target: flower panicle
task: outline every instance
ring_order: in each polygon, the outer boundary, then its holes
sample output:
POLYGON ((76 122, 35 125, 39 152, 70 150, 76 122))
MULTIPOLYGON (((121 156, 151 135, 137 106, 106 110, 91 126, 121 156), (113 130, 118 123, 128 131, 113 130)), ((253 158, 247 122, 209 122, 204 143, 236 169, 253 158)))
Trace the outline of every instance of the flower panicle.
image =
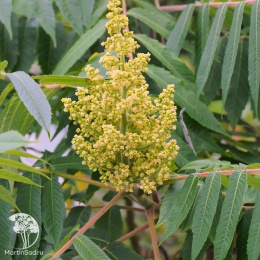
POLYGON ((174 85, 169 85, 158 97, 153 100, 149 97, 148 85, 142 73, 147 71, 147 65, 150 59, 150 54, 138 53, 133 60, 129 59, 129 53, 134 52, 139 46, 133 38, 133 32, 125 31, 128 24, 128 18, 122 14, 122 9, 118 0, 110 0, 108 6, 109 12, 107 16, 110 19, 106 25, 109 35, 106 41, 102 44, 107 52, 100 58, 100 63, 107 72, 107 80, 99 74, 99 70, 87 65, 86 72, 89 80, 88 88, 78 88, 76 93, 78 100, 74 101, 68 98, 61 99, 64 104, 64 111, 70 113, 69 117, 78 127, 72 141, 73 147, 78 155, 83 158, 83 164, 88 165, 91 170, 100 172, 102 182, 110 182, 119 190, 124 189, 128 192, 132 192, 136 184, 147 193, 151 193, 159 185, 170 178, 170 168, 179 148, 175 140, 171 138, 171 131, 175 129, 174 123, 176 119, 176 107, 173 101, 174 93, 174 85))

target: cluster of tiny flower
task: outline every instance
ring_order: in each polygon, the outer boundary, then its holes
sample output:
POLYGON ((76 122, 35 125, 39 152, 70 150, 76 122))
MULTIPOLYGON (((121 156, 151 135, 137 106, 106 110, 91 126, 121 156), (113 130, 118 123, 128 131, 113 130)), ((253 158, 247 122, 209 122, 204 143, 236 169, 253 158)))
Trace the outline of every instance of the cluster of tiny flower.
POLYGON ((176 108, 173 101, 174 85, 169 85, 154 101, 149 97, 148 86, 142 73, 148 71, 146 67, 150 59, 150 54, 138 53, 134 59, 130 59, 130 53, 135 51, 139 46, 132 37, 133 33, 126 30, 128 23, 128 18, 121 14, 120 1, 116 0, 110 0, 108 7, 110 11, 107 16, 110 20, 106 25, 110 37, 103 44, 107 52, 99 61, 107 71, 108 80, 99 75, 99 71, 91 66, 85 67, 89 81, 88 88, 78 88, 76 93, 78 100, 73 102, 70 98, 63 98, 64 112, 71 112, 69 117, 79 127, 72 141, 76 153, 83 158, 83 164, 88 165, 91 170, 100 172, 102 182, 110 182, 119 190, 124 189, 132 193, 135 183, 147 193, 151 193, 159 185, 170 178, 170 166, 179 149, 175 140, 171 139, 171 130, 176 129, 173 124, 176 120, 176 108), (111 52, 116 53, 112 56, 111 52))

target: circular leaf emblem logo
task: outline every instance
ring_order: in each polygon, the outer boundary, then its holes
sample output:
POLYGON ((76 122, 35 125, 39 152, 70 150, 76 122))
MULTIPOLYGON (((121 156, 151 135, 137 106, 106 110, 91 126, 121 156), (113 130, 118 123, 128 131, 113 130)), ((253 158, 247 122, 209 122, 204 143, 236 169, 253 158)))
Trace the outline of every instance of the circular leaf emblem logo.
POLYGON ((18 234, 18 237, 20 237, 22 247, 16 248, 17 249, 27 249, 34 245, 36 242, 39 236, 39 228, 38 224, 35 219, 31 216, 27 214, 23 213, 18 213, 9 217, 9 218, 13 223, 13 231, 18 234))

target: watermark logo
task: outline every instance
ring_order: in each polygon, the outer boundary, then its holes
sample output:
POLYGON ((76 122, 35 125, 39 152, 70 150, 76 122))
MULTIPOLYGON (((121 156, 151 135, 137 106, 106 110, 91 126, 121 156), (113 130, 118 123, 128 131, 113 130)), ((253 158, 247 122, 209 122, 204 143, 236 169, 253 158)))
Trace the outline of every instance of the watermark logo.
POLYGON ((38 224, 35 219, 31 216, 27 214, 23 213, 18 213, 9 217, 9 221, 10 220, 14 222, 13 229, 13 231, 18 234, 21 238, 22 243, 22 247, 21 248, 17 248, 15 249, 23 250, 27 249, 33 246, 36 242, 39 236, 39 228, 38 224))

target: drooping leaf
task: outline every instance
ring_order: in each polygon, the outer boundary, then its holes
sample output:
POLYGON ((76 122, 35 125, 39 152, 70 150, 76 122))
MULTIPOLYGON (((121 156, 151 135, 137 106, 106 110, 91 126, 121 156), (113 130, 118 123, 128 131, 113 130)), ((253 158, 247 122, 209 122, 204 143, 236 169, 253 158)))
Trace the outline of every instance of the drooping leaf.
POLYGON ((90 217, 91 213, 91 207, 76 206, 71 209, 66 219, 65 218, 64 226, 67 227, 75 227, 76 225, 80 225, 78 226, 81 227, 85 224, 86 224, 90 217))
POLYGON ((250 86, 250 89, 255 108, 256 114, 258 116, 257 112, 258 110, 258 100, 260 89, 260 75, 259 71, 260 57, 260 3, 259 1, 255 1, 252 7, 250 22, 249 46, 248 50, 249 52, 249 76, 248 78, 250 86))
POLYGON ((155 8, 151 9, 137 8, 131 8, 126 14, 137 19, 144 23, 152 29, 164 37, 167 38, 169 37, 171 29, 172 29, 174 24, 174 20, 173 19, 169 19, 165 16, 163 12, 158 10, 155 8))
POLYGON ((196 259, 196 258, 208 237, 210 230, 214 217, 216 211, 218 199, 217 201, 216 198, 218 196, 221 185, 220 173, 212 172, 206 179, 205 185, 203 187, 202 191, 200 195, 199 201, 194 214, 192 226, 193 237, 192 248, 192 259, 196 259))
POLYGON ((9 167, 11 168, 20 169, 22 170, 36 173, 45 177, 48 179, 48 177, 36 168, 33 167, 23 163, 11 160, 4 158, 0 158, 0 165, 3 166, 9 167))
MULTIPOLYGON (((209 235, 210 240, 214 243, 216 234, 216 232, 218 225, 220 216, 223 203, 223 198, 221 192, 220 192, 218 196, 218 198, 216 198, 217 202, 217 207, 213 221, 209 235)), ((227 179, 227 176, 223 176, 222 174, 221 179, 221 184, 225 187, 227 187, 223 185, 223 177, 226 177, 227 179)))
POLYGON ((228 7, 226 3, 223 3, 218 9, 217 13, 213 21, 212 26, 210 30, 206 45, 203 53, 202 56, 198 70, 196 79, 197 87, 197 98, 199 97, 205 85, 210 72, 210 69, 213 61, 217 46, 218 41, 222 27, 224 20, 227 8, 228 7))
POLYGON ((169 215, 171 211, 171 206, 174 202, 175 201, 177 196, 176 196, 183 186, 184 182, 185 181, 180 181, 171 185, 167 191, 163 198, 161 207, 160 208, 160 212, 159 219, 156 225, 159 226, 166 222, 169 217, 169 215))
POLYGON ((26 184, 33 185, 40 187, 41 187, 41 186, 27 178, 17 173, 9 171, 10 170, 0 169, 0 179, 16 181, 17 182, 21 182, 26 184))
POLYGON ((56 36, 56 43, 57 41, 56 47, 55 47, 53 42, 49 35, 41 28, 39 28, 38 38, 37 45, 37 49, 39 64, 41 67, 43 74, 51 74, 53 71, 57 63, 59 62, 63 55, 71 40, 72 35, 73 34, 69 33, 66 34, 64 26, 61 22, 56 22, 56 26, 55 30, 56 36))
POLYGON ((79 254, 84 260, 90 260, 88 259, 98 260, 102 259, 103 260, 109 260, 109 259, 102 249, 101 249, 87 237, 83 235, 78 235, 74 241, 73 244, 76 250, 79 254))
POLYGON ((195 65, 196 71, 197 71, 201 57, 205 47, 208 35, 209 19, 209 6, 208 4, 204 4, 198 9, 197 20, 197 25, 195 47, 196 52, 195 53, 195 65))
POLYGON ((171 32, 166 44, 166 47, 170 50, 178 57, 182 48, 187 34, 194 9, 194 5, 189 4, 184 10, 183 10, 174 28, 171 32))
POLYGON ((7 31, 8 31, 10 38, 11 39, 12 39, 12 35, 11 20, 12 5, 12 1, 0 0, 0 20, 5 26, 7 31))
POLYGON ((8 62, 8 66, 6 67, 6 71, 11 71, 14 66, 17 60, 18 54, 18 20, 14 13, 13 15, 12 13, 11 18, 12 38, 12 40, 4 25, 0 21, 0 60, 7 60, 8 62))
MULTIPOLYGON (((41 191, 42 189, 33 185, 28 185, 21 183, 18 184, 17 193, 17 204, 21 210, 21 212, 28 214, 34 218, 38 224, 39 228, 39 234, 41 234, 42 219, 41 214, 41 191)), ((41 185, 41 177, 38 175, 34 173, 27 173, 27 172, 23 174, 23 176, 31 180, 39 185, 41 185)), ((37 250, 39 246, 40 242, 40 239, 38 239, 35 244, 33 244, 30 248, 30 250, 37 250)), ((36 259, 36 256, 31 256, 29 255, 24 258, 29 260, 36 259)))
POLYGON ((14 70, 17 71, 23 70, 22 71, 28 72, 31 67, 33 62, 34 62, 35 56, 35 52, 37 33, 37 21, 34 19, 28 19, 24 17, 23 17, 19 19, 19 53, 18 60, 15 66, 14 70))
POLYGON ((33 10, 33 14, 39 23, 46 32, 52 39, 55 47, 56 45, 55 25, 55 14, 51 3, 50 0, 29 0, 31 1, 31 5, 33 10))
POLYGON ((182 60, 180 59, 162 44, 160 43, 156 40, 150 38, 144 35, 138 34, 134 34, 134 38, 144 45, 161 63, 171 71, 173 75, 180 79, 181 79, 189 85, 193 84, 194 85, 195 78, 193 74, 188 67, 184 64, 182 60))
POLYGON ((17 150, 9 150, 3 153, 6 155, 9 155, 14 156, 28 158, 35 159, 41 161, 46 164, 48 164, 48 162, 39 157, 23 151, 17 150))
POLYGON ((107 7, 109 0, 96 1, 96 0, 95 1, 95 3, 93 11, 91 18, 91 27, 95 25, 102 15, 107 11, 107 7))
POLYGON ((64 202, 61 186, 56 175, 52 174, 51 176, 51 180, 44 180, 43 184, 44 188, 42 190, 42 216, 43 222, 45 229, 52 240, 55 248, 57 248, 59 241, 62 232, 64 219, 65 215, 64 202))
POLYGON ((56 66, 53 72, 53 74, 59 74, 57 75, 65 74, 75 63, 105 32, 105 28, 104 26, 107 20, 103 19, 98 22, 93 28, 85 32, 79 39, 65 54, 56 66))
POLYGON ((14 200, 9 191, 7 191, 4 187, 0 185, 0 200, 1 200, 7 203, 15 208, 20 212, 21 212, 19 208, 16 204, 14 200))
POLYGON ((22 101, 18 98, 17 94, 15 94, 7 103, 4 110, 3 111, 0 115, 0 133, 6 132, 10 130, 14 130, 18 131, 22 134, 26 134, 29 129, 34 121, 34 119, 26 108, 22 101))
POLYGON ((225 50, 227 43, 227 38, 221 38, 218 43, 214 58, 207 81, 204 88, 205 100, 208 104, 217 97, 220 91, 221 85, 221 73, 224 56, 225 50))
POLYGON ((249 89, 250 89, 248 81, 248 39, 244 39, 240 40, 237 57, 234 71, 230 85, 229 91, 225 108, 227 112, 228 120, 229 118, 232 128, 234 129, 248 101, 249 97, 249 89))
POLYGON ((17 92, 20 98, 31 114, 44 129, 48 132, 50 131, 51 115, 51 108, 47 100, 45 95, 39 86, 35 81, 31 79, 29 75, 21 71, 16 72, 7 74, 10 79, 14 85, 17 92))
POLYGON ((245 2, 241 2, 235 9, 232 24, 229 35, 228 39, 228 43, 226 48, 224 60, 222 70, 222 77, 221 82, 222 94, 223 106, 225 106, 230 85, 235 65, 238 49, 240 37, 241 28, 243 16, 243 12, 245 4, 245 2))
POLYGON ((133 250, 127 246, 122 243, 115 242, 111 242, 106 248, 105 252, 109 258, 109 259, 113 260, 128 259, 140 260, 144 260, 144 258, 142 257, 133 250))
POLYGON ((246 172, 240 170, 236 170, 231 176, 230 180, 230 184, 227 190, 226 195, 221 212, 218 226, 216 231, 216 235, 214 245, 215 245, 214 250, 214 255, 216 259, 224 259, 227 254, 233 239, 234 234, 237 224, 243 203, 243 197, 245 193, 247 184, 246 181, 246 172))
MULTIPOLYGON (((5 255, 5 250, 11 250, 11 221, 9 221, 10 211, 10 204, 7 203, 7 202, 0 200, 0 217, 1 215, 0 228, 1 232, 0 233, 0 259, 5 260, 9 260, 10 258, 11 257, 6 254, 5 255)), ((0 186, 6 189, 8 189, 8 182, 5 180, 0 179, 0 186)))
POLYGON ((197 187, 198 179, 195 175, 190 175, 186 181, 185 182, 182 188, 178 193, 174 202, 171 206, 171 211, 168 217, 166 224, 165 230, 160 243, 161 243, 173 233, 180 225, 186 217, 190 209, 197 194, 198 190, 198 185, 197 187))
MULTIPOLYGON (((239 223, 237 230, 237 238, 236 242, 237 254, 237 260, 241 260, 248 259, 247 251, 247 247, 248 235, 250 224, 251 223, 253 210, 250 210, 246 212, 243 217, 239 223)), ((250 176, 249 174, 248 178, 250 176)))
POLYGON ((81 7, 78 0, 55 0, 55 2, 59 8, 61 12, 66 19, 71 25, 76 32, 80 35, 83 33, 83 27, 81 15, 78 15, 82 12, 81 7))
POLYGON ((84 26, 88 29, 90 28, 91 22, 91 18, 94 6, 95 0, 81 0, 81 10, 82 22, 84 26))
POLYGON ((100 230, 102 230, 102 232, 107 234, 110 242, 114 241, 118 238, 123 235, 123 225, 122 218, 121 216, 119 207, 116 205, 115 205, 99 219, 97 221, 95 224, 95 229, 100 230))
POLYGON ((6 151, 18 148, 24 146, 25 146, 32 142, 29 141, 19 133, 16 131, 10 131, 0 134, 0 153, 6 152, 6 151))
POLYGON ((30 1, 26 0, 12 0, 13 10, 13 12, 20 16, 31 17, 32 15, 32 7, 30 1))
MULTIPOLYGON (((211 130, 222 134, 227 136, 227 134, 219 122, 209 110, 205 104, 198 100, 198 107, 196 110, 196 98, 195 93, 187 89, 181 84, 175 84, 175 95, 174 100, 181 108, 185 108, 188 115, 202 125, 211 130)), ((170 72, 160 67, 154 66, 149 65, 148 68, 147 75, 151 78, 157 83, 161 90, 167 87, 168 84, 172 84, 173 82, 172 76, 170 72)))
POLYGON ((248 259, 251 260, 258 259, 260 255, 260 249, 259 245, 260 241, 260 221, 259 217, 260 211, 260 190, 258 187, 257 191, 257 195, 254 208, 251 222, 249 230, 247 247, 248 259))

